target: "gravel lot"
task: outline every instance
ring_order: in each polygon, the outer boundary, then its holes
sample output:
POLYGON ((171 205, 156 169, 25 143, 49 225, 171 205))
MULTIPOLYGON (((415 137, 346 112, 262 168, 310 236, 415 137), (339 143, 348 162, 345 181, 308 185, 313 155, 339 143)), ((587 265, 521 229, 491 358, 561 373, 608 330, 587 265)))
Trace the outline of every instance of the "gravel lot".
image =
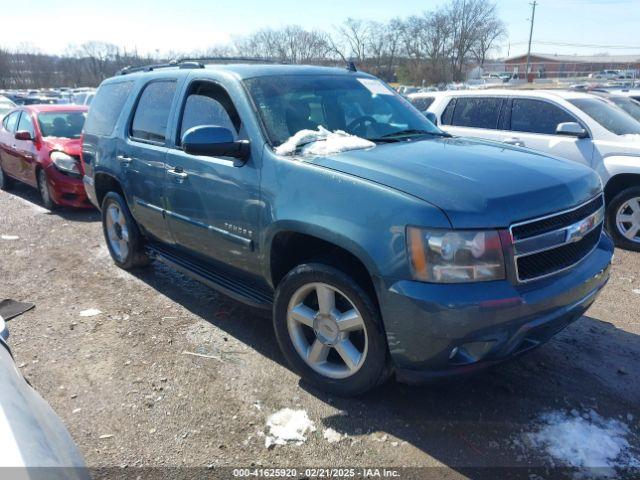
POLYGON ((414 388, 392 382, 363 398, 352 400, 331 398, 303 384, 286 366, 275 342, 269 316, 227 298, 158 264, 132 275, 113 266, 104 243, 98 212, 60 209, 51 214, 39 206, 36 191, 19 185, 12 193, 0 192, 0 235, 19 235, 19 240, 0 240, 0 297, 34 302, 37 308, 9 322, 10 343, 22 372, 61 416, 91 467, 187 466, 362 466, 438 466, 438 477, 461 478, 482 467, 550 467, 561 464, 551 453, 526 441, 540 415, 550 411, 596 412, 604 418, 621 420, 627 427, 628 454, 640 459, 640 255, 617 250, 611 281, 589 313, 535 353, 468 380, 414 388), (304 409, 317 428, 303 444, 265 448, 265 422, 269 415, 285 407, 304 409), (332 444, 322 436, 328 427, 348 436, 332 444), (88 317, 79 316, 86 309, 98 309, 103 313, 88 317))

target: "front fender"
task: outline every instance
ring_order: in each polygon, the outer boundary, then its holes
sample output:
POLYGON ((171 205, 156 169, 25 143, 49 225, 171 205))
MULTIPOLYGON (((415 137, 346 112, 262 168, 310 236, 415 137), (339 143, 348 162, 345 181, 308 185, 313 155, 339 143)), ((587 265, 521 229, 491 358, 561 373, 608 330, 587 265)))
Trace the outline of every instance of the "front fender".
POLYGON ((600 176, 605 186, 609 180, 617 175, 624 174, 635 174, 640 175, 640 156, 626 155, 612 155, 604 158, 596 170, 600 176))
POLYGON ((371 275, 409 279, 411 275, 406 253, 405 231, 408 224, 436 228, 452 228, 445 214, 436 207, 416 197, 366 179, 314 164, 310 161, 276 156, 268 148, 263 156, 262 183, 262 193, 265 203, 260 221, 261 226, 260 247, 265 272, 269 273, 269 255, 271 243, 278 232, 291 231, 314 236, 343 248, 361 260, 371 275))

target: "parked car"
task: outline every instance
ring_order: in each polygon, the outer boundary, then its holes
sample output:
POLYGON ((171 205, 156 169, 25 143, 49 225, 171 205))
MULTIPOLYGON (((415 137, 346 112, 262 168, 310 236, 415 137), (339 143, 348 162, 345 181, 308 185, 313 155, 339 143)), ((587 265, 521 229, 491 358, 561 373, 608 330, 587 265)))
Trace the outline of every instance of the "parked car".
POLYGON ((611 103, 613 105, 623 110, 637 121, 640 122, 640 102, 628 96, 615 94, 605 90, 590 90, 589 93, 604 99, 611 103))
POLYGON ((625 96, 637 101, 640 101, 640 88, 624 88, 620 89, 608 89, 609 93, 616 95, 625 96))
POLYGON ((582 315, 608 280, 613 244, 602 228, 604 214, 601 182, 593 170, 568 161, 489 142, 452 138, 429 122, 404 99, 375 77, 345 69, 280 65, 204 65, 185 62, 177 67, 132 69, 102 83, 89 112, 83 139, 84 182, 90 199, 101 211, 106 244, 116 265, 129 270, 157 259, 243 302, 272 310, 276 337, 288 363, 307 380, 337 395, 358 395, 384 381, 393 371, 403 381, 413 382, 470 372, 531 350, 582 315))
POLYGON ((78 105, 84 105, 89 106, 91 103, 95 95, 95 91, 82 91, 74 94, 72 99, 72 103, 78 105))
POLYGON ((589 74, 587 78, 602 79, 607 79, 612 80, 616 79, 625 78, 620 70, 603 70, 598 72, 589 74))
POLYGON ((15 103, 14 103, 9 99, 3 96, 0 96, 0 120, 10 111, 16 107, 15 103))
POLYGON ((603 182, 607 209, 607 227, 619 247, 640 251, 640 123, 607 101, 587 93, 570 91, 544 91, 492 90, 484 92, 452 92, 433 94, 434 100, 429 108, 443 130, 456 135, 481 138, 533 149, 549 154, 575 161, 594 168, 599 174, 603 182))
POLYGON ((39 105, 19 108, 8 114, 3 120, 0 127, 0 189, 10 189, 16 180, 38 188, 44 207, 51 209, 59 205, 82 208, 92 208, 84 190, 80 158, 81 143, 80 139, 87 109, 86 107, 63 105, 39 105))
POLYGON ((89 479, 88 471, 81 454, 61 420, 47 403, 31 386, 20 373, 15 364, 7 342, 8 332, 5 322, 0 315, 0 446, 0 468, 10 478, 89 479))

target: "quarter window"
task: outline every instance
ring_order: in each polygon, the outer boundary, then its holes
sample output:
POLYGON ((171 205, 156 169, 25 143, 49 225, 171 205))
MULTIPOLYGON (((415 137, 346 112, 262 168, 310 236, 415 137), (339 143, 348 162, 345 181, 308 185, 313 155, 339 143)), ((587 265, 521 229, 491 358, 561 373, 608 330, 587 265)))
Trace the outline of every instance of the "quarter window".
POLYGON ((30 133, 32 137, 35 137, 35 132, 32 120, 31 120, 30 116, 27 112, 23 112, 20 118, 16 131, 26 131, 30 133))
POLYGON ((107 83, 99 88, 93 102, 87 119, 84 128, 85 133, 104 136, 112 134, 117 120, 121 113, 123 107, 133 87, 133 82, 129 81, 125 82, 107 83))
POLYGON ((541 134, 555 134, 558 124, 568 122, 578 122, 575 118, 560 108, 548 102, 539 100, 529 99, 513 99, 513 103, 511 113, 511 131, 536 133, 541 134))
POLYGON ((418 109, 419 111, 424 112, 428 110, 428 109, 434 101, 435 99, 432 97, 417 97, 419 98, 414 98, 410 100, 410 101, 414 107, 418 109))
POLYGON ((457 126, 469 127, 487 129, 496 129, 503 100, 500 98, 487 98, 470 97, 466 98, 458 98, 456 102, 453 117, 452 125, 457 126))
POLYGON ((131 136, 137 139, 163 143, 166 139, 166 133, 170 111, 176 88, 176 81, 157 81, 149 84, 145 87, 138 103, 131 126, 131 136))

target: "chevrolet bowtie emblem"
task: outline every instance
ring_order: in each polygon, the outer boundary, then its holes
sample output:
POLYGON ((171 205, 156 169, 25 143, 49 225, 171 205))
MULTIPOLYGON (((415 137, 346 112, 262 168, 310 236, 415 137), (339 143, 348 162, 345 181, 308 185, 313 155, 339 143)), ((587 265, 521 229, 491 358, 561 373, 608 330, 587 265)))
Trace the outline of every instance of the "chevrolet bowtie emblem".
POLYGON ((583 239, 586 234, 593 229, 596 224, 596 220, 599 212, 596 213, 587 218, 567 227, 565 243, 574 243, 579 241, 583 239))

